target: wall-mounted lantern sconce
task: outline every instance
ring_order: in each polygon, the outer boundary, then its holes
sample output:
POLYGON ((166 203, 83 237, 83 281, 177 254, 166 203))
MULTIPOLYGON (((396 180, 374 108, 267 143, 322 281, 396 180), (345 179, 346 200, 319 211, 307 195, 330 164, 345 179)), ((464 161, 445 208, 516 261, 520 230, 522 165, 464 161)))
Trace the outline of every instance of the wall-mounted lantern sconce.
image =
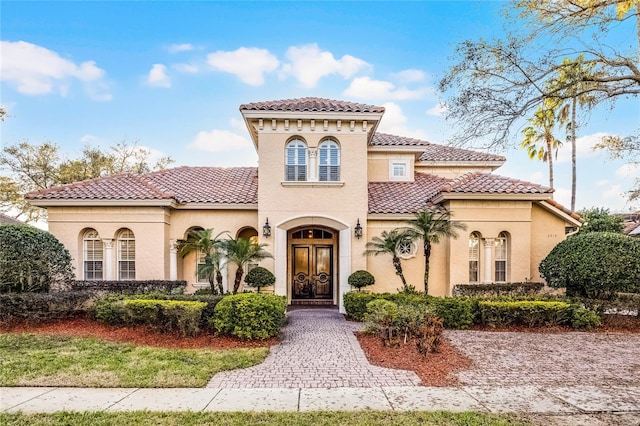
POLYGON ((263 236, 267 238, 271 236, 271 227, 267 218, 265 223, 263 227, 263 236))
POLYGON ((359 217, 357 220, 357 223, 354 229, 355 236, 358 240, 359 239, 361 238, 363 233, 363 229, 359 221, 359 217))

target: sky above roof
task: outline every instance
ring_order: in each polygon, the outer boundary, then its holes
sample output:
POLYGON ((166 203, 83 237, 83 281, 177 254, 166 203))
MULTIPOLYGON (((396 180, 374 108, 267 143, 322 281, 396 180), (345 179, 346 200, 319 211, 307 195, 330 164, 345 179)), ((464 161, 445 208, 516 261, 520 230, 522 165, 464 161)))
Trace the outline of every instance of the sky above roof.
MULTIPOLYGON (((445 122, 436 87, 458 42, 471 38, 500 36, 504 28, 500 12, 503 2, 440 1, 402 2, 25 2, 2 1, 1 9, 1 101, 10 115, 0 126, 0 148, 27 139, 33 143, 51 141, 59 145, 64 156, 76 157, 85 145, 111 146, 125 139, 149 148, 158 156, 169 155, 175 160, 174 166, 256 166, 258 159, 238 109, 240 104, 312 96, 383 106, 387 109, 378 131, 446 144, 456 123, 445 122)), ((608 159, 605 154, 590 149, 605 134, 630 135, 640 124, 640 101, 634 99, 618 101, 613 110, 606 106, 589 113, 579 130, 577 207, 605 206, 614 211, 631 211, 623 195, 640 175, 639 169, 608 159)), ((494 173, 548 185, 546 164, 528 159, 525 151, 514 148, 497 154, 507 156, 507 163, 494 173)), ((556 167, 556 201, 570 205, 570 148, 561 149, 556 167)), ((621 43, 632 43, 634 38, 621 36, 621 43)))

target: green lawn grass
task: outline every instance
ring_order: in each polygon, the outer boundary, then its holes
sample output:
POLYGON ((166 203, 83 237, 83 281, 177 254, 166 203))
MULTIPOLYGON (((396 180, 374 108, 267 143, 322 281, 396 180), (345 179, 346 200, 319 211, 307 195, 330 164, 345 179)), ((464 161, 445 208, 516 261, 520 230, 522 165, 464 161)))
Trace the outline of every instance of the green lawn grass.
POLYGON ((167 349, 112 342, 91 338, 78 338, 33 334, 9 333, 0 335, 0 386, 62 386, 85 387, 203 387, 216 372, 247 367, 261 363, 268 354, 268 348, 221 350, 197 349, 167 349))
POLYGON ((511 416, 476 413, 422 412, 362 411, 354 412, 262 413, 188 412, 159 412, 139 411, 115 413, 97 412, 89 413, 63 412, 51 414, 0 414, 0 424, 8 426, 47 425, 79 425, 94 426, 129 425, 202 425, 230 426, 235 425, 293 426, 302 425, 325 426, 370 426, 374 425, 397 426, 429 425, 448 426, 458 425, 463 426, 500 426, 515 425, 522 426, 530 424, 511 416))

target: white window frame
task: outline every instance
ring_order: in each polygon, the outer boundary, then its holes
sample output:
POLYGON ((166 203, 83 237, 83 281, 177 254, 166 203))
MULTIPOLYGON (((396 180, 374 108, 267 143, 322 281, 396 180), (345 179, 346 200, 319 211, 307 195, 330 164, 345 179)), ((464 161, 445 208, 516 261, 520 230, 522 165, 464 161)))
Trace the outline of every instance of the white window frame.
POLYGON ((412 241, 401 241, 396 248, 396 254, 399 258, 403 259, 407 259, 414 258, 417 252, 417 244, 412 241))
POLYGON ((410 170, 410 160, 389 160, 389 181, 411 181, 410 170), (401 169, 404 173, 400 174, 395 173, 401 169))
POLYGON ((129 229, 123 229, 118 233, 117 246, 117 252, 118 280, 123 281, 132 280, 136 280, 136 273, 135 234, 129 229), (133 268, 128 268, 125 272, 122 267, 125 262, 129 266, 133 265, 133 268), (133 257, 130 258, 131 249, 133 249, 133 257), (130 236, 123 236, 130 233, 130 236))
POLYGON ((480 282, 480 248, 482 237, 476 230, 469 235, 469 238, 468 269, 469 277, 468 276, 469 283, 473 283, 476 284, 480 282), (475 273, 475 280, 472 279, 472 272, 475 273), (475 269, 472 269, 472 262, 476 263, 475 264, 475 269), (475 247, 472 246, 472 241, 476 241, 475 247))
POLYGON ((295 138, 286 143, 284 155, 285 159, 284 179, 288 182, 304 182, 309 180, 309 161, 308 157, 309 149, 307 144, 303 139, 295 138), (291 166, 292 174, 288 173, 291 166), (290 153, 292 153, 293 157, 290 157, 290 153))
POLYGON ((104 259, 105 250, 104 249, 104 244, 98 233, 95 229, 88 229, 83 234, 83 279, 87 281, 98 281, 103 280, 105 271, 104 268, 105 264, 104 259), (89 266, 90 262, 92 264, 91 273, 89 266))
POLYGON ((318 147, 318 181, 323 182, 335 182, 340 181, 340 175, 341 151, 339 143, 331 138, 320 143, 318 147), (331 154, 335 152, 335 156, 331 154))
POLYGON ((509 247, 509 243, 508 234, 505 232, 501 232, 495 240, 494 243, 495 247, 494 260, 494 278, 495 282, 501 283, 508 282, 508 267, 509 247), (499 273, 504 275, 504 277, 498 275, 499 273), (499 263, 503 267, 499 268, 499 263))

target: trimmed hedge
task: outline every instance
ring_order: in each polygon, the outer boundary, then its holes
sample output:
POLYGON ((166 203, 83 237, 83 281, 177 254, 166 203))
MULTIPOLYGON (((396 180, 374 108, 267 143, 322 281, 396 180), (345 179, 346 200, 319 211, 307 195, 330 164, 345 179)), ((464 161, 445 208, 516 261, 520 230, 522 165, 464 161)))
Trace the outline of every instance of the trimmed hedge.
POLYGON ((475 322, 477 309, 477 300, 470 298, 462 298, 452 297, 440 298, 432 297, 431 303, 437 316, 443 318, 443 324, 445 328, 452 329, 467 329, 475 322))
POLYGON ((224 297, 216 306, 213 321, 209 320, 219 333, 238 337, 242 339, 265 339, 277 336, 285 320, 286 306, 286 298, 281 296, 253 293, 243 293, 224 297))
POLYGON ((537 326, 556 326, 568 324, 571 320, 573 310, 570 304, 563 302, 533 301, 478 301, 478 308, 481 323, 490 327, 515 325, 525 325, 530 327, 537 326))
POLYGON ((96 296, 94 292, 88 291, 64 291, 66 292, 43 293, 16 293, 0 294, 0 322, 12 322, 18 320, 28 320, 32 322, 43 322, 58 319, 69 318, 86 312, 88 307, 96 296))
POLYGON ((182 280, 147 280, 129 281, 107 280, 92 280, 88 281, 84 280, 71 281, 71 286, 72 290, 101 290, 108 291, 112 293, 118 293, 129 294, 149 292, 163 292, 170 293, 180 289, 186 287, 187 282, 182 280))
POLYGON ((199 325, 203 310, 207 304, 203 302, 192 301, 129 299, 121 302, 129 319, 129 323, 148 325, 166 331, 179 331, 182 336, 194 336, 198 334, 199 330, 199 325))
POLYGON ((521 282, 517 283, 504 283, 482 284, 459 284, 454 286, 452 292, 453 296, 496 297, 512 297, 531 296, 540 292, 544 287, 544 283, 530 282, 521 282))

